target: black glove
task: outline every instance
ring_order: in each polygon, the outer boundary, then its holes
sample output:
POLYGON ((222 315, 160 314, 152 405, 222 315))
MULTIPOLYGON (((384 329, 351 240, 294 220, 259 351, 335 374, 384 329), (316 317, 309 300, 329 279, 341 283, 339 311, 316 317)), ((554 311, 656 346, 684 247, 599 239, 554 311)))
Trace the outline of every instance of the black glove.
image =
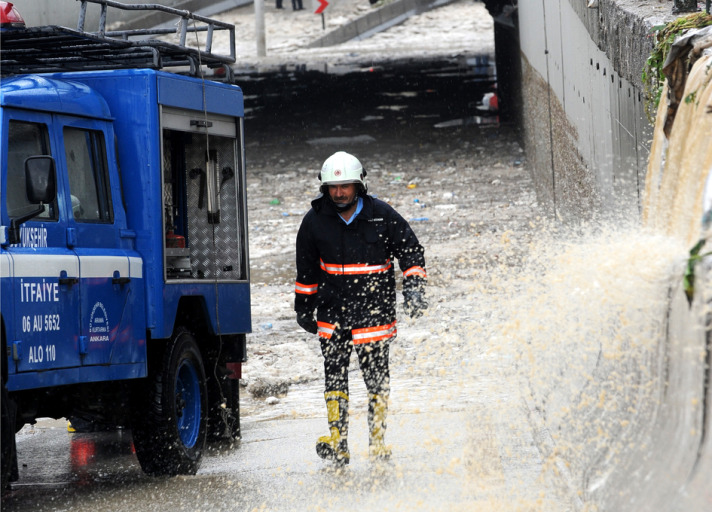
POLYGON ((316 321, 312 315, 301 313, 297 313, 297 323, 306 331, 313 334, 316 334, 318 330, 316 321))
POLYGON ((404 311, 412 318, 417 318, 423 315, 423 310, 427 309, 428 305, 426 300, 424 291, 419 289, 403 289, 404 303, 404 311))

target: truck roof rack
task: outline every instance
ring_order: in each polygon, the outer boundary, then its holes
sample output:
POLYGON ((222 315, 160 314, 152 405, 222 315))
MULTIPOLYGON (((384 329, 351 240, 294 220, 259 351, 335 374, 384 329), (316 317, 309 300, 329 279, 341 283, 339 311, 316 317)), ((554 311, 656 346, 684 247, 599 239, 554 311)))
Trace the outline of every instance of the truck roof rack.
POLYGON ((190 12, 156 4, 126 4, 111 0, 79 0, 81 4, 77 29, 55 26, 0 29, 0 75, 4 76, 24 73, 136 68, 162 69, 172 67, 186 67, 191 75, 198 75, 201 65, 215 68, 224 66, 227 73, 231 76, 230 64, 235 63, 235 30, 233 25, 198 15, 190 12), (106 31, 107 7, 129 10, 161 11, 178 17, 177 29, 164 28, 106 31), (226 29, 229 33, 230 55, 212 53, 213 32, 226 29), (99 4, 101 8, 98 31, 90 32, 84 30, 87 3, 99 4), (207 32, 205 49, 201 50, 186 45, 187 33, 207 32), (179 43, 172 43, 150 37, 179 33, 179 43))

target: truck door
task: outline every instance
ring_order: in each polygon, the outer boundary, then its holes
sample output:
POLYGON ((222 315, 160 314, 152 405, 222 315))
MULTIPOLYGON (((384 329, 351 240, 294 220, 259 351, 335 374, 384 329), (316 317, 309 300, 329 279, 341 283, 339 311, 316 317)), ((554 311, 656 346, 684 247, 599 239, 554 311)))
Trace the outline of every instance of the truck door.
MULTIPOLYGON (((12 304, 13 312, 3 311, 4 316, 14 319, 12 332, 8 332, 8 347, 11 353, 10 373, 79 366, 80 362, 79 345, 79 264, 77 255, 67 246, 67 212, 62 209, 63 195, 59 192, 56 200, 41 215, 21 225, 21 243, 7 247, 6 268, 3 264, 3 272, 8 272, 10 286, 2 290, 2 294, 11 293, 13 301, 2 300, 4 305, 12 304)), ((10 219, 19 216, 36 207, 29 204, 26 196, 24 162, 27 157, 35 155, 51 155, 57 160, 57 142, 50 137, 51 116, 37 112, 8 110, 7 140, 6 185, 3 196, 5 214, 10 219)), ((62 186, 62 174, 57 172, 58 188, 62 186)))
POLYGON ((131 302, 132 290, 139 290, 131 280, 141 278, 140 258, 131 256, 130 251, 124 248, 121 233, 125 228, 125 217, 115 213, 122 212, 120 190, 116 169, 110 169, 108 154, 114 157, 113 147, 107 146, 107 140, 114 141, 108 122, 58 116, 62 125, 63 155, 68 177, 68 192, 71 199, 72 218, 69 222, 69 243, 78 256, 81 282, 80 348, 84 365, 116 364, 140 361, 146 348, 136 346, 145 342, 142 324, 133 322, 131 302), (111 177, 117 181, 112 188, 111 177))

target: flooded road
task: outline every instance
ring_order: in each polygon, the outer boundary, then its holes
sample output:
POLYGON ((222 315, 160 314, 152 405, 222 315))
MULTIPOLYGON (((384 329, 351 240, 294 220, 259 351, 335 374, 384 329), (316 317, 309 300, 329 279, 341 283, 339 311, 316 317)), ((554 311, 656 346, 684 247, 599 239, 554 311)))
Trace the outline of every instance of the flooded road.
POLYGON ((526 423, 516 425, 517 416, 500 408, 521 412, 523 405, 491 390, 501 384, 486 376, 479 389, 471 387, 466 395, 449 392, 446 399, 432 400, 432 396, 443 395, 443 389, 417 389, 422 383, 395 378, 399 390, 392 399, 402 405, 394 408, 387 435, 395 453, 391 463, 368 462, 365 412, 357 407, 351 423, 352 464, 343 469, 336 469, 316 457, 313 438, 325 428, 323 415, 309 404, 324 401, 320 386, 296 386, 284 406, 301 408, 294 415, 263 421, 244 420, 242 441, 237 446, 213 446, 195 477, 151 478, 143 475, 131 452, 126 433, 66 434, 63 421, 44 424, 17 445, 25 465, 21 469, 21 484, 17 484, 2 509, 17 510, 30 506, 34 510, 382 510, 570 510, 556 500, 556 492, 540 482, 542 463, 526 423), (33 457, 31 444, 44 446, 33 457), (417 391, 412 393, 402 388, 414 384, 417 391))
MULTIPOLYGON (((643 233, 634 225, 563 228, 540 213, 515 127, 477 122, 478 104, 491 85, 486 79, 464 88, 458 78, 444 79, 441 67, 430 76, 410 70, 381 91, 362 74, 334 79, 308 94, 319 80, 310 79, 265 103, 250 99, 259 92, 246 85, 246 104, 253 118, 246 121, 253 323, 241 388, 242 440, 231 446, 211 446, 197 475, 167 479, 144 476, 133 454, 129 431, 69 435, 63 421, 46 420, 18 435, 20 479, 3 502, 3 510, 342 510, 597 511, 596 492, 623 465, 632 446, 651 442, 643 424, 656 406, 663 379, 659 353, 672 278, 685 250, 666 238, 643 233), (293 312, 294 246, 297 229, 319 185, 317 175, 324 159, 337 150, 349 151, 360 159, 368 172, 369 192, 389 202, 410 222, 426 250, 429 308, 424 317, 412 321, 399 310, 398 336, 391 347, 391 405, 386 438, 394 453, 388 464, 373 464, 367 457, 366 393, 355 359, 351 364, 351 464, 338 471, 315 456, 315 439, 326 432, 319 342, 296 326, 293 312)), ((259 86, 285 92, 282 82, 259 86)))

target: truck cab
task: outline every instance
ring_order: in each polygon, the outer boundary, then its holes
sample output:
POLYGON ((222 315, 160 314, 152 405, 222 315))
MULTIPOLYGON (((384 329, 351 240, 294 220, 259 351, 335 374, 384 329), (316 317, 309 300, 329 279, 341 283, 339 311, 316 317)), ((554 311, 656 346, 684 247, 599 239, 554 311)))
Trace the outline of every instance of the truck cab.
MULTIPOLYGON (((226 56, 152 39, 126 43, 125 37, 108 37, 104 26, 94 33, 58 27, 25 27, 16 21, 0 31, 0 219, 0 309, 2 344, 2 486, 17 477, 14 432, 39 417, 70 418, 74 423, 130 428, 139 462, 146 473, 160 475, 195 474, 207 440, 239 437, 239 380, 246 355, 246 335, 251 329, 244 139, 244 101, 239 86, 205 78, 205 67, 229 68, 235 53, 226 56), (86 60, 76 56, 76 47, 86 48, 86 60)), ((188 15, 215 28, 231 30, 231 26, 181 11, 174 12, 183 22, 188 15)), ((104 0, 82 0, 82 9, 92 2, 107 10, 104 0)), ((8 12, 8 2, 0 2, 0 12, 8 12)))

